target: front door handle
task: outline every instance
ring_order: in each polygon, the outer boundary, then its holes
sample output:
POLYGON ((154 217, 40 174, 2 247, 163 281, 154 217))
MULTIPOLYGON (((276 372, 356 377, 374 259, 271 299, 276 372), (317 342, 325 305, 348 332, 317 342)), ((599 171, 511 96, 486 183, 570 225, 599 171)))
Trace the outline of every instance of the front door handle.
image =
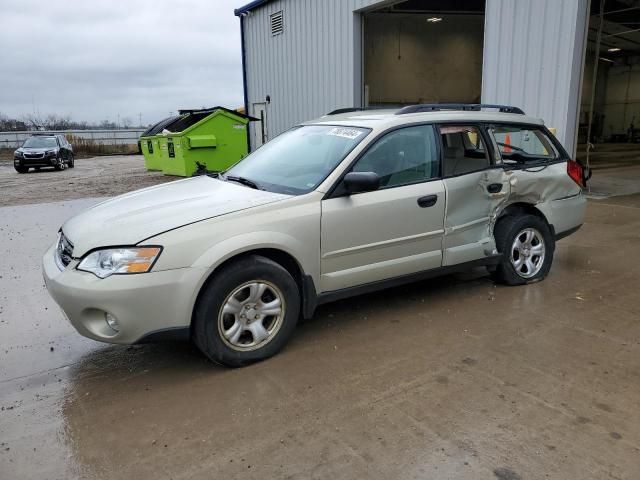
POLYGON ((503 186, 501 183, 492 183, 487 186, 487 190, 488 192, 493 194, 498 193, 502 190, 503 186))
POLYGON ((433 206, 437 203, 438 196, 434 194, 435 195, 429 195, 418 198, 417 202, 418 204, 421 208, 425 208, 433 206))

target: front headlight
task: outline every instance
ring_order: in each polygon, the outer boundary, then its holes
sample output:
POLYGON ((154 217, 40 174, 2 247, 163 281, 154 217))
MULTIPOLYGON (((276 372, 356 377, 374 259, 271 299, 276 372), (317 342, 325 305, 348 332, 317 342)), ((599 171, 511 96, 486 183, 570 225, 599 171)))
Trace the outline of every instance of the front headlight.
POLYGON ((97 250, 85 256, 81 261, 77 267, 78 270, 89 272, 100 278, 105 278, 114 274, 125 274, 144 273, 150 271, 161 252, 161 247, 129 247, 125 248, 113 248, 97 250))
POLYGON ((48 152, 47 150, 45 154, 48 156, 56 155, 56 150, 49 150, 48 152))
POLYGON ((15 151, 14 153, 14 157, 22 158, 23 157, 23 153, 20 151, 15 151))

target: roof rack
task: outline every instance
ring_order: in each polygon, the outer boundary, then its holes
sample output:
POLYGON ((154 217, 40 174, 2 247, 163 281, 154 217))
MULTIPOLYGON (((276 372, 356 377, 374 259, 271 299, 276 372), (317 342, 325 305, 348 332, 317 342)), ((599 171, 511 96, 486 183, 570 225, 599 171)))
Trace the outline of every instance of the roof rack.
POLYGON ((419 104, 407 106, 397 111, 396 115, 447 110, 476 111, 480 111, 483 109, 493 109, 498 110, 502 113, 507 113, 525 115, 525 113, 522 109, 513 106, 492 104, 474 104, 452 103, 442 103, 438 104, 419 104))
POLYGON ((342 108, 334 110, 325 115, 335 115, 354 112, 382 110, 390 107, 380 106, 374 106, 372 107, 356 107, 342 108))

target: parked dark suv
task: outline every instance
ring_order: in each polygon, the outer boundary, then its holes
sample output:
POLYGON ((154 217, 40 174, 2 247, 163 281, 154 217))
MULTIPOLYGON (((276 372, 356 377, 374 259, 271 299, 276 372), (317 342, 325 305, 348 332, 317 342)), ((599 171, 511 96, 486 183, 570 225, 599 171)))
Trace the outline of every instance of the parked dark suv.
POLYGON ((52 134, 50 135, 35 135, 27 139, 22 146, 14 152, 14 167, 17 172, 22 173, 27 173, 31 167, 38 170, 42 167, 53 167, 57 170, 63 170, 67 167, 74 168, 74 158, 73 149, 71 145, 62 134, 52 134))

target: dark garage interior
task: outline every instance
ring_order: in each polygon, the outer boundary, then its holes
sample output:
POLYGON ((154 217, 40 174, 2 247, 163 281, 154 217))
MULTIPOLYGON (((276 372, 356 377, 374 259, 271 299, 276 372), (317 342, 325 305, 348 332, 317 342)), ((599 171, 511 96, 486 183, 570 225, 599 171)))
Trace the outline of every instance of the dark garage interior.
POLYGON ((640 159, 640 4, 630 0, 593 0, 591 4, 588 38, 586 49, 578 133, 578 157, 592 166, 594 173, 591 188, 592 195, 603 195, 611 193, 633 193, 640 179, 632 168, 640 159), (597 175, 605 169, 607 175, 597 175), (589 149, 587 141, 588 137, 590 142, 589 149))
POLYGON ((408 0, 364 14, 363 60, 364 66, 364 104, 373 106, 444 102, 479 102, 481 94, 485 0, 471 0, 445 1, 439 0, 408 0))

